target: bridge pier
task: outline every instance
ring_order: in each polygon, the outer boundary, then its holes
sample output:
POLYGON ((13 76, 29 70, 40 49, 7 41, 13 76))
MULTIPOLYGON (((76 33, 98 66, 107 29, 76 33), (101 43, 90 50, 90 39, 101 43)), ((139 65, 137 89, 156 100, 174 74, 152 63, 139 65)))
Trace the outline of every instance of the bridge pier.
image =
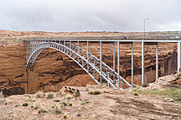
POLYGON ((118 75, 117 78, 118 76, 117 85, 118 90, 120 87, 120 76, 119 78, 120 74, 120 43, 121 42, 117 41, 117 71, 118 75))
MULTIPOLYGON (((115 42, 114 40, 113 47, 113 71, 116 72, 116 61, 115 63, 116 57, 116 53, 115 46, 115 42)), ((115 80, 115 75, 113 73, 113 80, 115 80)))
POLYGON ((100 74, 101 72, 100 77, 100 82, 102 85, 102 41, 100 41, 100 74))
POLYGON ((144 41, 142 41, 142 85, 143 87, 145 83, 144 78, 144 41))
POLYGON ((134 77, 133 79, 134 75, 134 60, 133 62, 134 57, 133 54, 134 56, 133 45, 133 41, 131 44, 131 84, 134 85, 134 77))
POLYGON ((158 43, 156 43, 156 80, 157 80, 159 76, 158 75, 158 69, 159 65, 158 60, 158 43))

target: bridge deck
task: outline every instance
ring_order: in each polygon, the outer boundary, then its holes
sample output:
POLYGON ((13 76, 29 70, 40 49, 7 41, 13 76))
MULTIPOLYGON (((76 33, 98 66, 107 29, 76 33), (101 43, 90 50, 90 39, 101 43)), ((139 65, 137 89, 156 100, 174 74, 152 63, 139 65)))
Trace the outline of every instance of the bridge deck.
POLYGON ((168 42, 172 43, 177 42, 181 42, 181 39, 143 39, 145 40, 141 39, 136 39, 132 38, 134 39, 127 38, 129 39, 125 39, 122 37, 60 37, 56 38, 33 38, 25 39, 25 41, 30 41, 39 39, 37 40, 47 40, 62 41, 66 40, 75 41, 99 41, 112 42, 116 41, 125 42, 168 42))

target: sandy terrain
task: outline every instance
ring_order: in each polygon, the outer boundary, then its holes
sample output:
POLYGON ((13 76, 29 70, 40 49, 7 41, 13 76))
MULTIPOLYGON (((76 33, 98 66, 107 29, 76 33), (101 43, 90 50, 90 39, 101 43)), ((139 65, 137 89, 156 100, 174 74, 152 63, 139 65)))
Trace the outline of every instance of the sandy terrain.
POLYGON ((181 103, 179 102, 167 102, 163 101, 164 96, 152 96, 140 94, 138 96, 134 96, 130 90, 116 90, 111 88, 96 86, 89 86, 85 87, 70 87, 80 91, 80 96, 75 97, 74 93, 71 93, 64 88, 58 93, 44 93, 47 95, 43 97, 43 93, 39 94, 38 98, 38 94, 22 95, 15 95, 8 97, 4 99, 0 98, 0 119, 3 120, 36 120, 61 120, 65 119, 72 120, 131 120, 172 120, 177 120, 181 119, 181 103), (89 95, 90 91, 98 91, 102 94, 94 95, 90 94, 89 95), (54 94, 54 97, 50 99, 47 98, 48 94, 54 94))

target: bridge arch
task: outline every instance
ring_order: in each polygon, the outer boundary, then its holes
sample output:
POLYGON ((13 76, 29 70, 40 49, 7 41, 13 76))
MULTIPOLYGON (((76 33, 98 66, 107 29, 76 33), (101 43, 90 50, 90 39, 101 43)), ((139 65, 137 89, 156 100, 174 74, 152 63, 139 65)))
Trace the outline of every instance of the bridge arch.
MULTIPOLYGON (((100 84, 102 78, 105 81, 114 88, 119 88, 119 87, 117 83, 118 77, 118 73, 117 73, 111 68, 102 61, 93 55, 89 52, 84 50, 78 46, 74 45, 70 43, 66 43, 48 42, 41 42, 37 47, 33 49, 29 56, 28 56, 26 64, 26 68, 32 68, 38 56, 45 50, 51 48, 59 51, 60 52, 61 52, 70 58, 75 62, 90 75, 97 84, 100 84), (102 68, 100 68, 100 63, 102 66, 102 68), (101 70, 103 67, 104 71, 101 70)), ((123 82, 130 87, 132 87, 132 85, 125 80, 125 79, 120 76, 119 76, 120 77, 119 79, 123 82)))

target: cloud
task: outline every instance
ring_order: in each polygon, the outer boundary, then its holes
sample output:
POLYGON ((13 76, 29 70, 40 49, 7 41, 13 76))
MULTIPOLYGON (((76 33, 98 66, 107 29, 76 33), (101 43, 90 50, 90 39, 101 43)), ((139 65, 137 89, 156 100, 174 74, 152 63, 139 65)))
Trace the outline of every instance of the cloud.
POLYGON ((150 20, 146 22, 146 31, 171 30, 181 30, 181 17, 180 15, 181 11, 180 7, 181 1, 179 0, 5 0, 1 1, 0 8, 0 29, 21 30, 30 30, 53 31, 89 31, 93 30, 97 31, 143 31, 143 20, 146 18, 150 18, 150 20))

